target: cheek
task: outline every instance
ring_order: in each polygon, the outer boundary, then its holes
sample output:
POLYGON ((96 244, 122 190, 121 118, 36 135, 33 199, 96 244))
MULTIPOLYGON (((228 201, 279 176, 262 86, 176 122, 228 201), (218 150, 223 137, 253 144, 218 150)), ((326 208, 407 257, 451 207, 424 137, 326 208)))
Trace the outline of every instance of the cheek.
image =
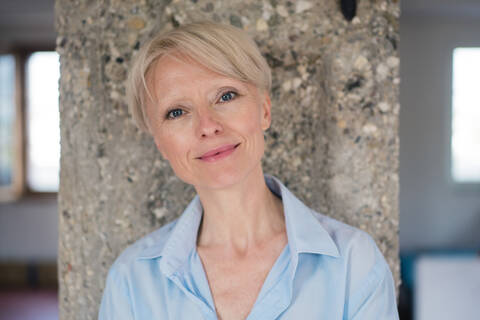
POLYGON ((261 118, 258 106, 252 106, 249 108, 245 108, 243 114, 239 115, 239 119, 242 119, 237 122, 242 131, 249 135, 256 135, 258 134, 263 135, 262 125, 261 118))
POLYGON ((154 138, 158 149, 167 160, 174 160, 183 159, 182 153, 184 153, 186 147, 186 143, 184 140, 183 136, 176 133, 171 130, 164 129, 162 130, 158 130, 155 134, 154 138))
POLYGON ((260 119, 257 113, 252 113, 249 117, 245 118, 243 122, 243 126, 242 130, 244 134, 250 142, 250 148, 253 148, 252 152, 257 153, 263 153, 264 143, 264 130, 263 132, 260 119))
POLYGON ((262 132, 261 127, 258 121, 258 119, 248 119, 244 127, 244 131, 248 134, 251 135, 256 135, 262 132))

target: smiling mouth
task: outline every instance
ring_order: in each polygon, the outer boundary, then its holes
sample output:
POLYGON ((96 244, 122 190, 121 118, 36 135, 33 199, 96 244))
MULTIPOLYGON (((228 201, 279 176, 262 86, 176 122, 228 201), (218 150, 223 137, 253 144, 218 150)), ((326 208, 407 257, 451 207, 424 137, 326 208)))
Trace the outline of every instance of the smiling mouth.
POLYGON ((240 144, 239 142, 238 144, 232 145, 227 145, 210 151, 199 157, 197 157, 197 159, 207 161, 209 162, 219 160, 219 159, 232 153, 240 144))

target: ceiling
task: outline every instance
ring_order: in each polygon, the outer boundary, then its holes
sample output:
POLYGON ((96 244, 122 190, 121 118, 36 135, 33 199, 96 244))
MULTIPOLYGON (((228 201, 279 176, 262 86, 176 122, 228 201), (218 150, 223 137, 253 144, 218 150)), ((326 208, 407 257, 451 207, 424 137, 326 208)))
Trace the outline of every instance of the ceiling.
MULTIPOLYGON (((6 47, 45 44, 53 46, 55 42, 54 17, 54 6, 55 0, 0 0, 0 50, 6 47)), ((400 0, 403 17, 415 16, 416 17, 438 17, 458 19, 471 18, 480 18, 480 0, 400 0)))
POLYGON ((29 47, 48 46, 53 48, 55 43, 54 16, 54 0, 0 0, 0 49, 2 51, 17 47, 29 47))
POLYGON ((9 28, 11 26, 32 25, 36 24, 41 25, 49 25, 53 26, 54 8, 54 0, 0 0, 0 29, 9 28))
POLYGON ((402 15, 411 16, 440 17, 461 18, 480 18, 480 0, 404 0, 400 0, 401 3, 402 15))

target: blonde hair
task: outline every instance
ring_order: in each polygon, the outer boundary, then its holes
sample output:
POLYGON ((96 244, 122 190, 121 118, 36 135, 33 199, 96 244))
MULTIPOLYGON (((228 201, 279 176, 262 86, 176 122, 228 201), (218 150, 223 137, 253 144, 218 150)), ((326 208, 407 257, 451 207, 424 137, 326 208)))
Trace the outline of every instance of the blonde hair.
POLYGON ((153 102, 153 97, 150 92, 147 83, 147 76, 152 67, 159 58, 167 54, 178 53, 203 65, 207 68, 222 75, 253 84, 259 89, 269 92, 271 88, 271 72, 269 67, 254 41, 242 30, 229 25, 206 21, 183 25, 164 34, 158 34, 144 46, 140 50, 130 71, 127 84, 127 95, 130 112, 136 124, 142 131, 150 132, 146 112, 146 105, 153 102))

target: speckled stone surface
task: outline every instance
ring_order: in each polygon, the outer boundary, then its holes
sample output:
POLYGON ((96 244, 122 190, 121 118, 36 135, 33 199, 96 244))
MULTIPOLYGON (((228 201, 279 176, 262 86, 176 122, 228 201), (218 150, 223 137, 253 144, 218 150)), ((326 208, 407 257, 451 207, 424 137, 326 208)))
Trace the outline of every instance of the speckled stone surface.
POLYGON ((193 189, 177 179, 166 162, 162 160, 151 139, 137 130, 129 116, 125 102, 125 77, 132 57, 153 34, 191 21, 207 19, 228 23, 244 29, 256 40, 273 70, 272 108, 273 124, 266 137, 267 148, 264 160, 265 172, 278 176, 298 197, 318 211, 363 229, 372 235, 389 262, 397 282, 399 278, 398 243, 398 140, 399 88, 398 30, 399 4, 393 0, 359 0, 356 18, 349 22, 342 16, 337 0, 304 1, 263 0, 223 1, 185 0, 119 0, 85 1, 56 0, 57 49, 61 56, 61 181, 59 203, 60 231, 59 247, 60 319, 95 319, 107 271, 115 257, 130 243, 178 216, 194 194, 193 189))

